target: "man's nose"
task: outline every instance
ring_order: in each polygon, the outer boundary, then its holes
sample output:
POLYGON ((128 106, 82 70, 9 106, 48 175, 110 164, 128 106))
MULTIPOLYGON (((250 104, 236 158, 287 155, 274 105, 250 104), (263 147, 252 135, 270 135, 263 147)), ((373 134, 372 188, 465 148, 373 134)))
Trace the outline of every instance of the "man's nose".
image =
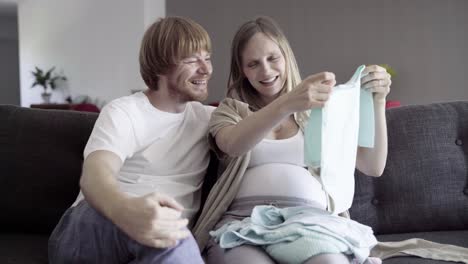
POLYGON ((211 61, 202 60, 199 65, 199 72, 206 75, 211 74, 212 70, 212 68, 211 61))

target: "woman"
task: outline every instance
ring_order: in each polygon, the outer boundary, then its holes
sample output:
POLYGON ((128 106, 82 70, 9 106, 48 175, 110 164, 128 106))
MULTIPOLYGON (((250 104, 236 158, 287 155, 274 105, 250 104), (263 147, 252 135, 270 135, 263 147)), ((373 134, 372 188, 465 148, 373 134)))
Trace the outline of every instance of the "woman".
MULTIPOLYGON (((231 71, 228 86, 228 96, 213 113, 210 125, 210 135, 214 148, 227 166, 225 173, 219 179, 208 199, 207 204, 219 208, 226 209, 226 203, 230 203, 230 207, 215 227, 217 229, 234 220, 241 220, 250 215, 254 206, 272 204, 280 208, 306 206, 317 208, 327 215, 327 195, 322 189, 317 171, 313 168, 305 169, 303 149, 305 123, 310 109, 323 107, 330 96, 333 87, 336 83, 334 73, 324 72, 312 75, 301 81, 293 53, 284 35, 276 24, 269 18, 261 17, 242 25, 236 34, 232 44, 231 71), (228 191, 222 202, 216 201, 216 192, 221 193, 223 188, 228 191)), ((391 79, 384 68, 373 65, 365 68, 360 86, 373 92, 375 119, 375 147, 371 149, 359 147, 356 160, 356 168, 368 175, 380 176, 385 166, 387 151, 387 141, 385 111, 385 99, 390 89, 391 79)), ((222 249, 211 239, 208 245, 208 263, 274 263, 273 259, 265 251, 263 247, 243 245, 226 250, 222 249)), ((322 252, 312 253, 305 263, 351 263, 353 256, 344 254, 340 251, 332 253, 329 248, 322 252)), ((207 209, 201 215, 201 219, 209 219, 204 223, 212 223, 219 210, 207 209)), ((195 232, 206 229, 210 224, 195 226, 195 232)), ((381 263, 380 259, 368 258, 367 263, 381 263)))

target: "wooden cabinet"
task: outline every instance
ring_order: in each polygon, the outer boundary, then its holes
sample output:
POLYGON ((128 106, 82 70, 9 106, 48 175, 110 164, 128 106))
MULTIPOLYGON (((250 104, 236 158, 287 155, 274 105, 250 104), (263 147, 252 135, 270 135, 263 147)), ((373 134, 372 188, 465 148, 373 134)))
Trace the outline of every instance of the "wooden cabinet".
POLYGON ((69 110, 81 111, 88 112, 100 112, 99 108, 96 105, 83 103, 84 104, 69 104, 65 103, 63 104, 31 104, 30 108, 48 109, 69 110))
POLYGON ((66 104, 31 104, 31 108, 48 109, 54 109, 69 110, 73 109, 74 104, 70 104, 64 103, 66 104))

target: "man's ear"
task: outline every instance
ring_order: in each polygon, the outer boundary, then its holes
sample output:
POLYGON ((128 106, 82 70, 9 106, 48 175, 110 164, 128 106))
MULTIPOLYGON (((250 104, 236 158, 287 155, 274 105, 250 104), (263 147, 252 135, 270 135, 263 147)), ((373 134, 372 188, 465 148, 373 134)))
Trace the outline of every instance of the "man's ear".
POLYGON ((155 75, 157 76, 159 80, 167 80, 167 75, 165 74, 159 74, 155 75))
POLYGON ((167 85, 168 81, 169 83, 168 79, 167 74, 157 74, 158 80, 157 86, 159 87, 167 85))

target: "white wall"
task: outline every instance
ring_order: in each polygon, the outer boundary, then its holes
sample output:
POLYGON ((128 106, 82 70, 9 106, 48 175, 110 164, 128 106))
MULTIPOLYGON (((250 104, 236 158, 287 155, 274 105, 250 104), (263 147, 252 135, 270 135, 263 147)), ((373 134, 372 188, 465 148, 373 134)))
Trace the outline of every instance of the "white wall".
POLYGON ((155 22, 156 19, 161 17, 165 17, 166 13, 166 1, 164 0, 144 0, 144 21, 145 29, 154 22, 155 22))
POLYGON ((40 87, 30 88, 33 81, 30 71, 37 65, 45 70, 53 66, 67 77, 66 87, 55 90, 52 98, 52 102, 63 102, 66 96, 87 95, 102 102, 130 94, 132 90, 144 88, 144 84, 139 74, 138 57, 140 42, 144 32, 146 23, 156 17, 165 15, 165 0, 101 0, 97 1, 91 0, 23 0, 18 3, 21 106, 28 106, 33 103, 41 103, 40 93, 42 92, 40 87))

